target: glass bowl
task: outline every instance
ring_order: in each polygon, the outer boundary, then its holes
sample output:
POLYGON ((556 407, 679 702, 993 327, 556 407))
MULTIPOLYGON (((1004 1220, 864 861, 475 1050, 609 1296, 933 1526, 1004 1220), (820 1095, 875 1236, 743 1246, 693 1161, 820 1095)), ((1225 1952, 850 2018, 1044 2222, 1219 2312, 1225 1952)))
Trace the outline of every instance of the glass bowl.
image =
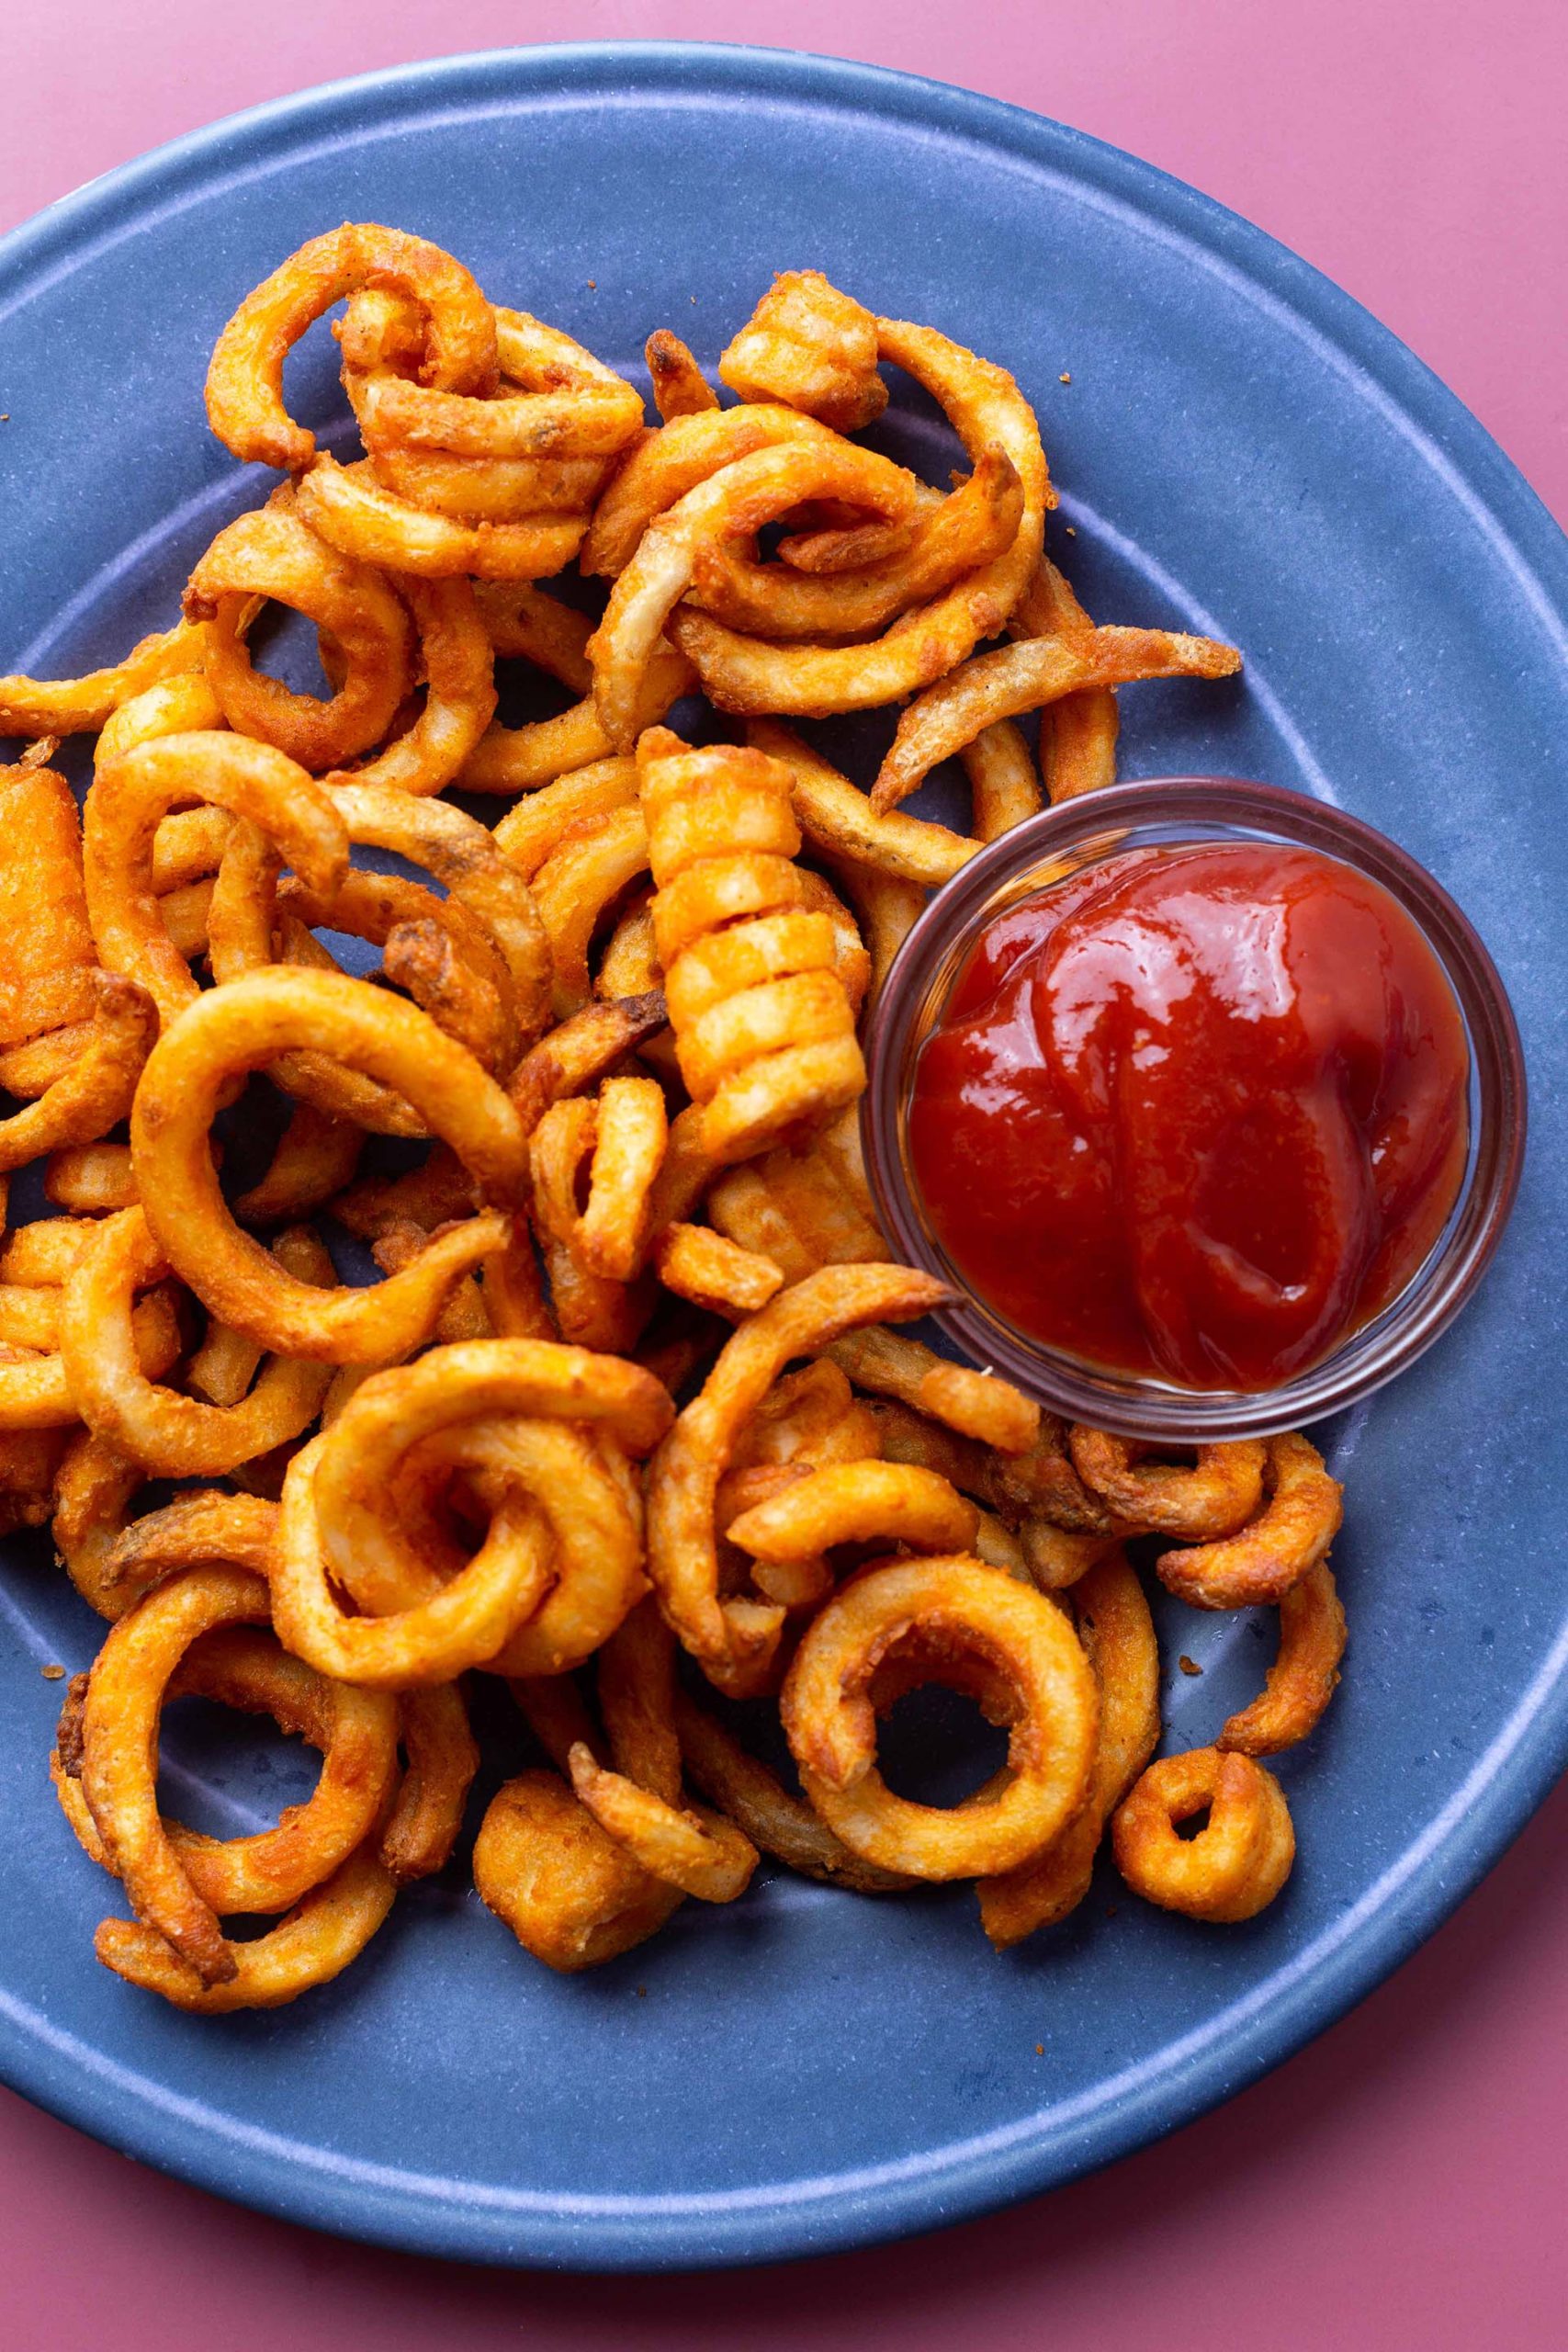
POLYGON ((1434 1341, 1472 1294, 1503 1233, 1517 1191, 1526 1136, 1526 1078, 1517 1027, 1500 977, 1473 927, 1435 879, 1392 841, 1338 808, 1279 787, 1225 778, 1186 776, 1124 783, 1060 805, 1027 820, 982 851, 934 896, 898 952, 873 1014, 868 1038, 869 1082, 862 1111, 867 1168, 879 1215, 895 1255, 951 1283, 959 1297, 934 1318, 969 1358, 1003 1374, 1055 1413, 1122 1434, 1178 1442, 1271 1433, 1296 1427, 1360 1400, 1404 1369, 1434 1341), (916 1060, 982 927, 1022 899, 1125 851, 1232 840, 1302 844, 1346 863, 1382 886, 1416 922, 1448 977, 1464 1021, 1470 1050, 1470 1149, 1461 1189, 1446 1226, 1417 1272, 1388 1306, 1310 1366, 1267 1390, 1192 1390, 1156 1377, 1110 1371, 1032 1338, 966 1287, 937 1239, 921 1203, 908 1151, 908 1112, 916 1060))

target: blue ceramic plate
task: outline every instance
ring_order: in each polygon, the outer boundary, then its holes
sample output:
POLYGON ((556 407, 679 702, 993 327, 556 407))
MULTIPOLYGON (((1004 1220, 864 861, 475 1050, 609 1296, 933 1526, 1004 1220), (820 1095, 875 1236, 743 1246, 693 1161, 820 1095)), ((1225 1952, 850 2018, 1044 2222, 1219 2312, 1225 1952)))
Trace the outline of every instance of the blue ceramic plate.
MULTIPOLYGON (((237 298, 304 237, 349 216, 406 224, 459 253, 491 291, 568 325, 621 367, 665 323, 710 360, 780 266, 818 265, 885 311, 932 322, 1013 369, 1036 401, 1073 537, 1054 541, 1101 617, 1212 629, 1246 649, 1242 687, 1145 686, 1125 695, 1124 774, 1228 771, 1337 797, 1424 859, 1478 922, 1515 996, 1535 1081, 1534 1151, 1514 1226, 1482 1297, 1425 1362, 1327 1440, 1351 1493, 1337 1559, 1354 1634, 1346 1682, 1319 1737, 1284 1760, 1302 1855, 1286 1894, 1253 1926, 1216 1931, 1121 1900, 1110 1878, 1064 1930, 999 1959, 983 1942, 968 1892, 876 1903, 774 1874, 728 1910, 687 1904, 659 1940, 587 1980, 560 1981, 525 1959, 458 1875, 403 1898, 389 1927, 340 1984, 276 2015, 197 2023, 124 1986, 90 1956, 106 1883, 66 1835, 42 1772, 60 1693, 39 1667, 89 1659, 96 1630, 41 1551, 16 1545, 1 1601, 0 2067, 25 2094, 121 2148, 218 2191, 322 2227, 437 2254, 608 2269, 730 2263, 849 2246, 977 2213, 1117 2157, 1207 2109, 1302 2045, 1412 1952, 1513 1838, 1568 1755, 1568 1595, 1561 1571, 1562 1234, 1568 1220, 1562 747, 1568 741, 1568 548, 1530 492, 1466 413, 1386 332, 1289 253, 1191 191, 1074 132, 958 91, 848 65, 739 49, 552 49, 451 62, 308 94, 186 141, 78 194, 0 247, 0 667, 60 674, 106 658, 170 614, 189 563, 220 521, 264 492, 205 433, 200 386, 211 341, 237 298)), ((241 1749, 185 1728, 165 1782, 180 1808, 215 1824, 256 1823, 299 1783, 282 1746, 241 1749)), ((1171 1746, 1201 1743, 1261 1676, 1267 1637, 1250 1623, 1194 1616, 1167 1630, 1205 1669, 1167 1690, 1171 1746)), ((324 333, 290 377, 302 414, 330 424, 340 402, 324 333)), ((930 420, 908 410, 893 436, 945 463, 930 420)))

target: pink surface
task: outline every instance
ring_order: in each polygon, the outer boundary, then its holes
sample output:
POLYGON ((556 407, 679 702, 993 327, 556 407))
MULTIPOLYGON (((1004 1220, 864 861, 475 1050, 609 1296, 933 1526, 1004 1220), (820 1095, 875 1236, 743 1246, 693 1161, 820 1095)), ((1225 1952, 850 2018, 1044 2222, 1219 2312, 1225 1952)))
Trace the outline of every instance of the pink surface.
MULTIPOLYGON (((363 2252, 245 2214, 130 2165, 0 2093, 0 2346, 9 2352, 404 2352, 404 2346, 716 2348, 1026 2346, 1113 2352, 1248 2343, 1266 2352, 1540 2352, 1565 2340, 1568 1982, 1558 1958, 1568 1932, 1568 1792, 1562 1792, 1458 1918, 1362 2009, 1269 2080, 1171 2141, 1055 2198, 919 2245, 794 2269, 694 2281, 598 2282, 480 2274, 363 2252)), ((1029 105, 1136 152, 1229 203, 1313 260, 1394 328, 1473 408, 1561 517, 1568 518, 1568 318, 1559 271, 1568 206, 1568 11, 1556 0, 1320 0, 1309 9, 1247 0, 805 0, 769 10, 589 0, 570 8, 517 0, 333 0, 327 8, 216 9, 209 0, 7 0, 4 28, 6 130, 0 230, 133 153, 225 113, 326 78, 455 50, 556 38, 751 36, 923 72, 1029 105)))

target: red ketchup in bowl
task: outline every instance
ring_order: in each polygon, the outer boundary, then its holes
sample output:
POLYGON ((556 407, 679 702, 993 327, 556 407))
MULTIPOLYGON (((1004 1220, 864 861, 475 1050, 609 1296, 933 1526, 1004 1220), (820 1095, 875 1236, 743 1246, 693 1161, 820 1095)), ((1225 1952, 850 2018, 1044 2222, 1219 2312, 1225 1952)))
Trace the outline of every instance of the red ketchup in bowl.
POLYGON ((1129 852, 1015 906, 982 931, 917 1065, 908 1122, 911 1166, 933 1230, 957 1272, 994 1310, 1032 1339, 1108 1370, 1201 1389, 1263 1390, 1315 1363, 1402 1292, 1430 1251, 1456 1200, 1467 1160, 1468 1042, 1454 994, 1422 932, 1383 888, 1335 859, 1299 846, 1233 842, 1129 852))

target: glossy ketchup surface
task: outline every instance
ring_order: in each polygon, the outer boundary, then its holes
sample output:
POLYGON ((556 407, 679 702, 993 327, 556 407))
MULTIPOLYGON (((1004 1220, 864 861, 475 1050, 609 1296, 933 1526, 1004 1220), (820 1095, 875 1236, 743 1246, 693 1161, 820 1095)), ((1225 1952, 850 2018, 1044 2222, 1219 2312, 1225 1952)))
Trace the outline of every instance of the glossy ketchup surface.
POLYGON ((1264 843, 1226 842, 1132 852, 1018 904, 981 933, 917 1066, 908 1121, 913 1173, 936 1236, 967 1284, 1023 1333, 1108 1369, 1204 1388, 1265 1389, 1316 1361, 1403 1290, 1438 1238, 1456 1197, 1466 1160, 1468 1049, 1461 1014, 1441 967, 1415 923, 1381 886, 1314 850, 1264 843))

